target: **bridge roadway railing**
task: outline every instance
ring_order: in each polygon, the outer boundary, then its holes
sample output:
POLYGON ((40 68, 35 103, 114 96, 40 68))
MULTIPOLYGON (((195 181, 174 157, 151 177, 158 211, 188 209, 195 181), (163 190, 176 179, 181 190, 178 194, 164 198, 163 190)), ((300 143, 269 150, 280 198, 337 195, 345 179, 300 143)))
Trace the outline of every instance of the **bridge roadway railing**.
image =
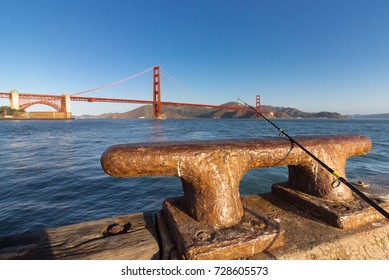
MULTIPOLYGON (((189 215, 197 221, 216 228, 226 228, 236 224, 242 219, 244 212, 239 192, 240 181, 247 171, 251 169, 278 166, 288 166, 289 174, 287 185, 288 187, 316 197, 331 201, 343 202, 354 200, 351 190, 343 184, 336 184, 334 176, 325 170, 303 151, 284 138, 261 138, 257 139, 181 142, 145 143, 113 145, 102 154, 101 163, 103 168, 107 174, 117 177, 164 176, 176 176, 180 178, 183 184, 184 194, 184 204, 189 215)), ((338 172, 341 176, 346 177, 345 170, 346 162, 349 157, 366 154, 370 151, 372 144, 369 138, 359 135, 342 135, 338 136, 323 136, 295 137, 296 140, 328 165, 338 172)))

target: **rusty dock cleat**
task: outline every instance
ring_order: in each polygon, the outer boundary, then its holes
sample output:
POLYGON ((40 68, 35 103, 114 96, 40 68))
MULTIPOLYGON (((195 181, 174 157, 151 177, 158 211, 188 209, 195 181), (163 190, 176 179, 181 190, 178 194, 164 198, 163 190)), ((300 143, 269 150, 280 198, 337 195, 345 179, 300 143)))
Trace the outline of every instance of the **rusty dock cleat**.
MULTIPOLYGON (((162 176, 175 176, 180 178, 183 184, 184 197, 166 199, 163 204, 163 213, 176 246, 179 258, 188 259, 228 259, 247 258, 262 251, 281 246, 284 241, 285 231, 277 220, 268 218, 267 214, 257 207, 253 207, 239 196, 239 183, 249 169, 288 165, 289 177, 287 182, 273 185, 272 192, 320 218, 329 224, 342 228, 354 227, 379 218, 373 216, 373 210, 356 198, 348 187, 337 181, 335 177, 327 172, 298 147, 286 139, 274 138, 261 138, 257 139, 181 142, 144 143, 115 145, 107 149, 102 156, 101 164, 107 174, 117 177, 162 176), (363 205, 350 212, 343 209, 353 209, 353 205, 363 205)), ((371 141, 367 137, 356 135, 342 135, 337 136, 297 137, 298 141, 318 157, 335 168, 344 178, 346 161, 350 157, 368 153, 371 148, 371 141)))

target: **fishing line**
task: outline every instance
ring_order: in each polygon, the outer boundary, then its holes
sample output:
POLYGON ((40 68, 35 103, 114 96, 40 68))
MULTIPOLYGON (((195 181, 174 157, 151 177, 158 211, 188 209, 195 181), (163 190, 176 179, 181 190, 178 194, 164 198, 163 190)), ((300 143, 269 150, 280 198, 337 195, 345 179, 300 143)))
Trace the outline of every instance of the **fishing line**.
POLYGON ((329 172, 335 176, 337 180, 338 180, 344 184, 360 197, 373 207, 384 216, 389 220, 389 213, 373 201, 363 193, 350 183, 343 177, 338 173, 327 165, 322 161, 314 155, 298 142, 290 136, 278 126, 253 107, 241 99, 239 97, 238 99, 251 109, 268 122, 279 131, 280 135, 283 135, 288 138, 291 142, 299 147, 329 172))

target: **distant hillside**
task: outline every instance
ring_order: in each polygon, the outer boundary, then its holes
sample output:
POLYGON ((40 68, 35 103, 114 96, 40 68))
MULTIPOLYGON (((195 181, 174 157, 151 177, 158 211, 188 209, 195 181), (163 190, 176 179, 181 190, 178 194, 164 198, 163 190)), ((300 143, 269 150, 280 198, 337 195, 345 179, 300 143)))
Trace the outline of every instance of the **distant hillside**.
POLYGON ((363 115, 357 114, 359 115, 353 115, 352 118, 389 118, 389 113, 384 113, 382 114, 375 114, 363 115))
POLYGON ((315 113, 310 113, 304 112, 294 108, 284 107, 263 106, 265 107, 270 111, 275 113, 275 117, 280 118, 349 118, 346 116, 342 116, 341 114, 334 112, 326 112, 326 111, 315 113))
MULTIPOLYGON (((196 107, 192 107, 162 106, 162 111, 165 117, 169 119, 184 118, 255 118, 255 112, 236 110, 236 111, 224 109, 215 109, 196 107)), ((265 106, 261 106, 262 111, 268 118, 348 118, 338 113, 330 112, 309 113, 298 110, 299 109, 284 107, 278 107, 263 105, 265 106)), ((112 113, 93 116, 86 115, 77 117, 78 118, 152 118, 152 105, 145 105, 130 111, 123 113, 112 113)), ((231 102, 221 105, 225 106, 237 106, 236 102, 231 102)))

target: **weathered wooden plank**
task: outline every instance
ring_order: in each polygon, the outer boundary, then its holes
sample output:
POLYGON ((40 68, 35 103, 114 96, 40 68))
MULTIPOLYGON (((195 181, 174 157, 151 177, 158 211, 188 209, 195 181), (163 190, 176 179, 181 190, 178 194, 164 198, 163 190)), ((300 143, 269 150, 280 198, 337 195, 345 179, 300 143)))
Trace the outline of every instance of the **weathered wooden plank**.
POLYGON ((154 259, 159 258, 159 248, 152 215, 150 212, 145 212, 133 214, 125 215, 94 221, 48 229, 37 232, 0 238, 0 259, 102 259, 106 260, 113 259, 127 259, 131 260, 140 259, 154 259))
POLYGON ((160 241, 160 252, 161 250, 160 256, 162 260, 177 259, 178 259, 176 248, 176 246, 171 236, 167 225, 166 220, 162 212, 163 211, 158 211, 156 215, 156 219, 157 229, 159 235, 160 241))

